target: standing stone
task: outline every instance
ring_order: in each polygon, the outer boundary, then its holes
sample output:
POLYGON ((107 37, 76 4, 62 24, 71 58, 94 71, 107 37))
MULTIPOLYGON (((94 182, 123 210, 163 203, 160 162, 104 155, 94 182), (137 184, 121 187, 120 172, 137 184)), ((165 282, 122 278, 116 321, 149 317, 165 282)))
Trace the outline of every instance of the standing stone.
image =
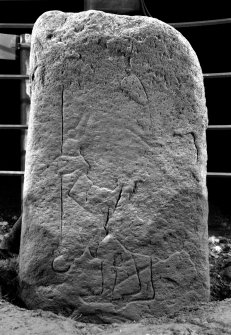
POLYGON ((24 206, 20 258, 20 274, 22 298, 29 308, 40 308, 75 316, 79 320, 86 320, 107 322, 126 319, 137 320, 144 316, 169 313, 194 302, 207 300, 209 295, 209 280, 207 238, 206 142, 207 113, 205 102, 202 72, 196 55, 185 38, 172 27, 156 19, 139 16, 122 16, 93 11, 70 13, 51 11, 43 14, 36 22, 33 30, 30 65, 31 75, 31 101, 24 190, 24 206))

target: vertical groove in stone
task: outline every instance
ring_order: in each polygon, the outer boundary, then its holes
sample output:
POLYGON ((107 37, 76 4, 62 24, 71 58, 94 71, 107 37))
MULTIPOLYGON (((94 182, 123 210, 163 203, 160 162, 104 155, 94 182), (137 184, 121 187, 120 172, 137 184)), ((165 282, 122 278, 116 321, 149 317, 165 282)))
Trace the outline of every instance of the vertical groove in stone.
POLYGON ((153 262, 151 256, 150 259, 150 276, 151 276, 150 280, 153 292, 152 300, 153 299, 155 298, 155 289, 153 281, 153 262))
POLYGON ((62 85, 61 94, 61 148, 60 152, 61 150, 61 156, 63 152, 63 148, 64 132, 64 88, 62 85))
POLYGON ((62 243, 63 227, 63 178, 61 174, 60 179, 60 240, 62 243))
MULTIPOLYGON (((62 84, 61 95, 61 150, 60 148, 61 155, 62 157, 63 151, 64 131, 64 88, 62 84)), ((62 243, 63 227, 63 177, 61 173, 60 180, 60 213, 60 239, 62 243)))

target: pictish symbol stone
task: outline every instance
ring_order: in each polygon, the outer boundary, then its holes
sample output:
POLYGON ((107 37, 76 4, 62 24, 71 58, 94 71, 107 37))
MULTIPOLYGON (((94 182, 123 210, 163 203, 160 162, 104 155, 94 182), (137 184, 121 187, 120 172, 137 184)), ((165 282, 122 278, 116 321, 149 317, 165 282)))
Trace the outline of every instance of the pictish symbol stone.
POLYGON ((41 308, 68 315, 74 312, 78 319, 107 322, 122 320, 138 320, 143 317, 171 313, 194 302, 209 300, 209 278, 207 232, 206 139, 207 115, 202 72, 196 55, 187 40, 172 27, 156 19, 139 16, 122 16, 96 11, 88 11, 80 13, 65 13, 57 11, 43 13, 33 27, 30 63, 31 81, 31 108, 28 133, 25 176, 22 233, 20 253, 20 267, 21 297, 29 308, 41 308))

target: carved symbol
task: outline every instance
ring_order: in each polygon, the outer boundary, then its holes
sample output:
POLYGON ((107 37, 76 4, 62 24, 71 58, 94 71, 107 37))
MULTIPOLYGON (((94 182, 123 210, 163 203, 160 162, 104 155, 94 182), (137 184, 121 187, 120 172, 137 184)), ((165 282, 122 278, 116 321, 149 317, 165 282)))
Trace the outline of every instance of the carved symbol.
POLYGON ((122 186, 118 186, 113 190, 106 188, 99 187, 93 184, 86 174, 82 174, 77 180, 69 192, 69 196, 74 200, 81 206, 88 211, 94 213, 107 213, 109 208, 115 208, 118 203, 120 197, 121 187, 122 186))
POLYGON ((148 97, 144 86, 141 81, 136 75, 132 74, 127 77, 123 78, 123 79, 121 82, 121 89, 132 99, 136 102, 142 105, 144 105, 148 103, 148 97))
POLYGON ((127 301, 146 300, 150 300, 154 299, 155 293, 152 278, 152 262, 151 257, 145 255, 133 253, 129 251, 115 238, 111 235, 107 235, 104 240, 100 244, 97 253, 98 258, 102 259, 103 265, 102 269, 103 275, 103 289, 102 296, 114 300, 118 300, 122 299, 127 301))
POLYGON ((73 262, 64 264, 63 259, 63 255, 54 260, 53 270, 58 272, 68 271, 68 277, 77 282, 76 286, 79 296, 88 300, 95 300, 94 296, 98 296, 99 301, 115 301, 122 300, 126 302, 135 301, 145 301, 154 299, 155 293, 152 276, 152 259, 148 256, 131 252, 124 247, 116 238, 111 235, 107 235, 100 243, 98 248, 96 257, 92 257, 88 246, 80 258, 75 258, 73 262), (57 265, 60 265, 60 271, 58 269, 57 265))

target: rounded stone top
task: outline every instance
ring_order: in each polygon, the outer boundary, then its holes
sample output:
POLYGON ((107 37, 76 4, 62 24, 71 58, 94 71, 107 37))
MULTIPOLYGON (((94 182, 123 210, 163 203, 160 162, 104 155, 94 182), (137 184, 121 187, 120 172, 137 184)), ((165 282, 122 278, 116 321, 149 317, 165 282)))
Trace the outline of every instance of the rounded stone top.
POLYGON ((57 43, 61 37, 63 41, 72 37, 75 38, 77 34, 80 39, 86 37, 86 35, 97 36, 99 35, 111 37, 117 37, 124 36, 136 38, 139 40, 145 39, 156 36, 160 39, 166 39, 166 44, 171 42, 178 46, 178 52, 182 51, 197 62, 197 57, 189 42, 183 36, 183 35, 170 25, 159 20, 158 19, 145 16, 137 16, 119 15, 96 10, 90 10, 77 13, 66 13, 55 10, 43 13, 36 21, 33 30, 33 36, 42 40, 52 40, 57 43))
MULTIPOLYGON (((35 22, 32 34, 32 45, 31 49, 33 54, 36 54, 36 62, 44 57, 46 58, 51 49, 54 54, 54 49, 65 49, 69 46, 74 44, 77 50, 79 46, 86 45, 94 41, 99 44, 103 42, 107 49, 109 43, 118 40, 121 45, 121 39, 126 43, 127 40, 133 40, 139 44, 146 43, 145 48, 151 47, 158 48, 160 44, 166 45, 166 52, 167 56, 171 62, 175 60, 185 63, 185 67, 192 73, 193 72, 198 81, 203 81, 202 71, 196 54, 190 44, 184 36, 173 27, 155 18, 143 16, 133 16, 113 14, 95 10, 90 10, 77 13, 65 13, 61 11, 54 10, 43 13, 35 22)), ((31 58, 31 67, 36 66, 31 58)), ((121 54, 125 51, 121 50, 121 54)))

